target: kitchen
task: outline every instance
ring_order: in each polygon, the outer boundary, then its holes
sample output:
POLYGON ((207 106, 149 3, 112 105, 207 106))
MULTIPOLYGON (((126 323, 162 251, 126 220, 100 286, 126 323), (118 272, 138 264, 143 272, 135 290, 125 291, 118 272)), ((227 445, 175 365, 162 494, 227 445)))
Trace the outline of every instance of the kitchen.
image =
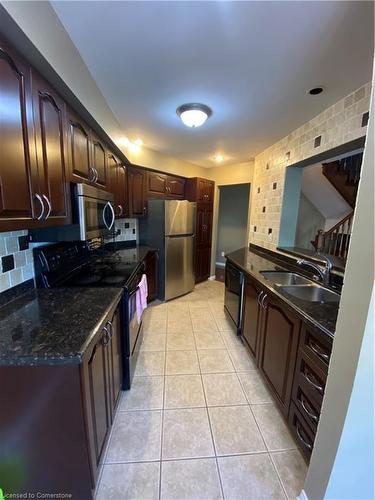
MULTIPOLYGON (((368 330, 373 271, 373 121, 372 104, 373 4, 364 2, 294 4, 265 2, 168 4, 84 2, 2 2, 0 8, 0 90, 1 94, 0 219, 0 393, 6 409, 0 419, 0 485, 4 498, 40 493, 78 499, 105 498, 371 498, 371 460, 364 460, 371 440, 370 426, 351 423, 359 377, 368 330), (262 58, 251 52, 259 76, 246 69, 249 85, 255 77, 261 108, 254 107, 236 78, 220 80, 215 60, 219 48, 233 75, 245 75, 241 62, 265 17, 282 18, 289 28, 272 26, 288 34, 276 54, 276 37, 261 44, 262 58), (236 247, 219 248, 220 190, 239 183, 251 185, 246 227, 236 247), (270 97, 262 79, 296 41, 303 27, 312 47, 321 39, 317 61, 301 48, 301 78, 287 79, 288 70, 268 85, 281 99, 270 97), (204 42, 205 69, 196 56, 196 68, 208 90, 202 91, 183 66, 204 42), (214 93, 220 84, 232 90, 236 114, 214 93), (167 25, 185 57, 177 61, 164 35, 167 25), (225 284, 215 278, 216 255, 225 252, 225 284), (223 21, 236 23, 238 38, 225 39, 223 21), (151 32, 136 44, 130 44, 145 22, 151 32), (119 19, 128 26, 124 33, 106 28, 119 19), (323 38, 322 15, 327 33, 336 30, 334 39, 323 38), (355 431, 357 447, 345 436, 355 431), (290 20, 297 15, 301 23, 298 29, 290 20), (343 471, 350 456, 351 475, 343 471), (348 25, 357 36, 347 40, 348 25), (101 43, 92 45, 101 27, 101 43), (250 18, 254 34, 246 34, 250 18), (197 40, 187 37, 193 27, 197 40), (162 54, 157 64, 151 54, 162 54), (159 15, 161 26, 152 22, 159 15)), ((372 411, 369 397, 361 412, 372 411)))

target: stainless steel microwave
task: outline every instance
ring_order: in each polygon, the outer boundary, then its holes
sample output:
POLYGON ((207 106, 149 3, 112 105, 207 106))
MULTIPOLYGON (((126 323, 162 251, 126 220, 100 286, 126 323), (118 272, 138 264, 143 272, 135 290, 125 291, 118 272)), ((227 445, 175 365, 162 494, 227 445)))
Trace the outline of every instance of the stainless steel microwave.
POLYGON ((75 193, 78 212, 78 220, 80 231, 80 240, 87 240, 103 236, 111 231, 114 225, 115 219, 115 214, 113 206, 114 197, 112 193, 84 184, 77 184, 75 188, 75 193))
POLYGON ((114 198, 113 194, 101 189, 81 183, 82 184, 72 184, 72 194, 73 224, 65 226, 60 226, 37 229, 28 231, 32 242, 47 242, 70 241, 85 241, 100 237, 109 236, 113 233, 115 218, 115 214, 113 206, 114 198))

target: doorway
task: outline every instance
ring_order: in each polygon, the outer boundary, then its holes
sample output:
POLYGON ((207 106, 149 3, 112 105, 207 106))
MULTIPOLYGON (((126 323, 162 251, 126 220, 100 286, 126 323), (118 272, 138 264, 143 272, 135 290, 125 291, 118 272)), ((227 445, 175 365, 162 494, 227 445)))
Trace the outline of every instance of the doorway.
POLYGON ((225 254, 231 252, 247 245, 249 207, 250 183, 238 184, 219 186, 219 204, 217 234, 217 240, 215 262, 215 274, 217 280, 224 281, 225 259, 225 254))

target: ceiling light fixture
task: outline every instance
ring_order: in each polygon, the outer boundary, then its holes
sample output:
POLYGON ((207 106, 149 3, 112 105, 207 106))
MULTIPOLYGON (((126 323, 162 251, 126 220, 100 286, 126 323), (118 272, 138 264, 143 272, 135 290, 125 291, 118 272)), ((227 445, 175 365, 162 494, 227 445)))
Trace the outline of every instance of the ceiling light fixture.
POLYGON ((139 138, 137 138, 134 142, 136 145, 141 146, 143 145, 143 141, 139 138))
POLYGON ((176 111, 177 114, 181 119, 184 125, 192 128, 196 128, 201 126, 204 124, 208 117, 212 115, 212 110, 207 106, 203 104, 197 103, 187 103, 189 104, 184 104, 178 107, 176 111))
POLYGON ((323 87, 316 87, 311 89, 307 92, 311 95, 318 95, 322 93, 324 89, 323 87))
POLYGON ((224 161, 224 156, 221 154, 217 154, 214 159, 215 159, 216 162, 220 162, 224 161))

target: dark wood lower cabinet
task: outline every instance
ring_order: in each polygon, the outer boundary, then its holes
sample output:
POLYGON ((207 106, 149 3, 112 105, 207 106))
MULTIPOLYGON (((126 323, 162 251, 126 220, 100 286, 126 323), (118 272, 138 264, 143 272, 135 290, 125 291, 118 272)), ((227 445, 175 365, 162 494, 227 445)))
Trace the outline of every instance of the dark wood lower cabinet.
POLYGON ((6 403, 6 411, 0 412, 0 439, 3 458, 12 457, 8 460, 0 460, 1 487, 4 493, 22 493, 69 494, 72 500, 92 500, 98 473, 98 466, 102 460, 103 450, 112 424, 115 407, 121 390, 122 369, 121 352, 121 309, 118 305, 116 311, 110 315, 98 332, 92 344, 85 353, 80 364, 39 365, 35 366, 0 366, 0 399, 6 403))
POLYGON ((290 402, 294 371, 301 323, 298 317, 288 311, 285 305, 277 299, 266 295, 265 299, 261 299, 264 306, 262 316, 262 327, 261 341, 258 365, 275 397, 276 397, 284 414, 288 414, 290 402))
POLYGON ((211 249, 211 247, 200 247, 202 248, 197 247, 195 253, 195 279, 196 283, 203 281, 209 278, 210 274, 211 249))
POLYGON ((262 293, 262 289, 258 286, 257 286, 253 280, 247 277, 245 281, 245 289, 243 311, 243 323, 242 328, 243 336, 252 354, 256 359, 259 345, 260 327, 260 322, 258 321, 260 314, 259 298, 262 293))

